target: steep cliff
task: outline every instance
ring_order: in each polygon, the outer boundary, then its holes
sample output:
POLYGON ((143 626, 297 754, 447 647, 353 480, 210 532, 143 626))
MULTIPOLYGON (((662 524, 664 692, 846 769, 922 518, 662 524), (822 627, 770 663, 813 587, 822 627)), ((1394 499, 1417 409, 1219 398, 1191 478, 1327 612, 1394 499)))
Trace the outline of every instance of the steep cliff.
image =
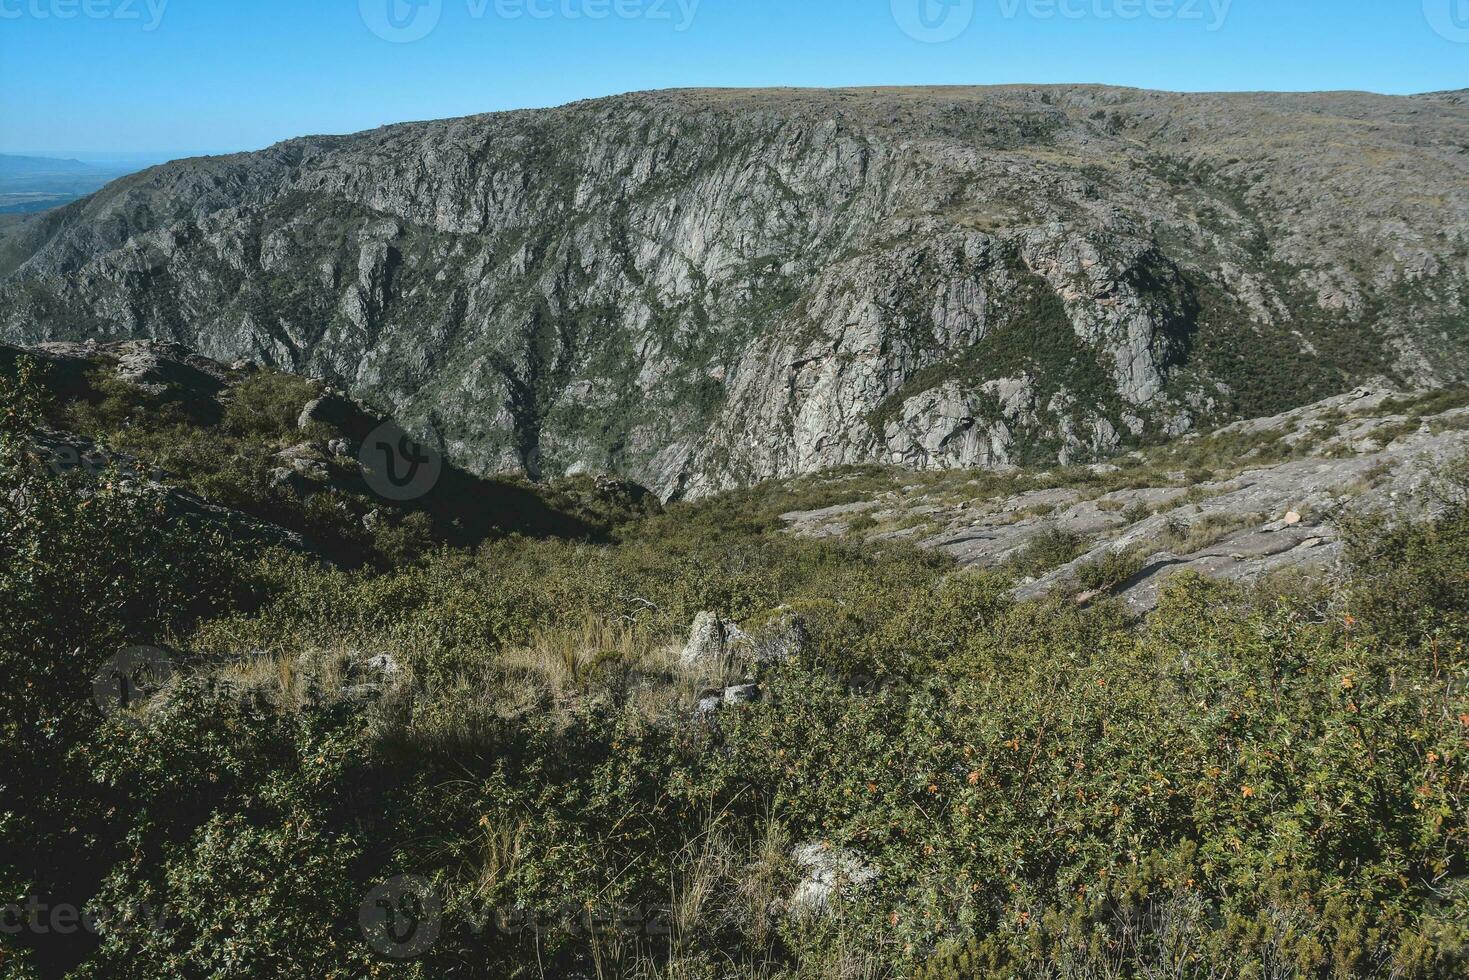
POLYGON ((328 379, 409 422, 464 466, 482 473, 618 472, 672 498, 844 464, 879 461, 923 469, 1093 459, 1210 423, 1287 409, 1380 375, 1421 386, 1469 375, 1469 103, 1462 92, 1399 98, 1364 95, 1178 95, 1093 87, 830 91, 671 91, 288 142, 258 153, 177 162, 123 179, 90 198, 10 229, 0 241, 0 337, 12 341, 144 337, 178 341, 225 362, 243 358, 328 379))

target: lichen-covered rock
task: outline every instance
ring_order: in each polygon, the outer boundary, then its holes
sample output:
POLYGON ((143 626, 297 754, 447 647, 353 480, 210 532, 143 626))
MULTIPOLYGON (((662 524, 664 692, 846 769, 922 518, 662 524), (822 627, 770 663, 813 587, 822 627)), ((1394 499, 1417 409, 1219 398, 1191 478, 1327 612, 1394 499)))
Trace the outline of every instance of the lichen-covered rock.
POLYGON ((726 661, 728 654, 729 625, 714 613, 705 611, 698 614, 691 628, 689 638, 680 655, 681 662, 687 667, 711 667, 721 665, 726 661))
POLYGON ((803 617, 789 608, 783 608, 778 610, 762 623, 749 629, 730 641, 734 650, 755 663, 777 663, 792 659, 805 650, 810 640, 808 625, 803 617))
POLYGON ((762 693, 761 685, 754 683, 746 683, 727 687, 721 692, 713 693, 700 698, 693 713, 693 719, 697 722, 711 723, 724 708, 753 703, 760 700, 762 693))
POLYGON ((733 686, 725 689, 722 696, 723 703, 728 706, 752 703, 759 700, 761 695, 761 687, 757 684, 752 683, 733 686))

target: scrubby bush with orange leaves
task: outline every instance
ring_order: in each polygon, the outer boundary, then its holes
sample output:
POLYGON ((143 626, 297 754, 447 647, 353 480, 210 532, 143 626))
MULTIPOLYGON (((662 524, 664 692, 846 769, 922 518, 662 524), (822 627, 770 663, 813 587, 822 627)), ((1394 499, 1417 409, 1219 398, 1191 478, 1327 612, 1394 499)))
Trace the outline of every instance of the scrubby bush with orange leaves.
MULTIPOLYGON (((329 570, 310 558, 239 553, 206 536, 178 536, 132 498, 27 472, 0 512, 4 591, 8 718, 27 760, 0 773, 3 905, 32 895, 163 914, 147 928, 104 931, 93 948, 65 948, 79 977, 279 976, 757 978, 1184 977, 1188 978, 1464 976, 1469 929, 1465 751, 1469 744, 1469 503, 1449 492, 1433 524, 1356 528, 1345 583, 1252 591, 1181 576, 1141 623, 1115 604, 1014 603, 1005 574, 965 571, 921 551, 791 539, 778 528, 779 495, 739 494, 621 523, 605 542, 504 538, 387 569, 329 570), (745 680, 745 671, 679 661, 690 621, 704 609, 752 627, 800 615, 810 638, 792 660, 749 669, 759 687, 695 717, 700 697, 745 680), (186 652, 169 687, 138 711, 102 720, 90 711, 90 673, 108 647, 167 641, 186 652), (812 876, 811 853, 862 872, 846 885, 812 876)), ((21 975, 58 949, 26 929, 0 933, 5 968, 21 975)), ((0 445, 0 473, 20 458, 14 442, 0 445)), ((0 400, 6 419, 34 409, 0 400)))

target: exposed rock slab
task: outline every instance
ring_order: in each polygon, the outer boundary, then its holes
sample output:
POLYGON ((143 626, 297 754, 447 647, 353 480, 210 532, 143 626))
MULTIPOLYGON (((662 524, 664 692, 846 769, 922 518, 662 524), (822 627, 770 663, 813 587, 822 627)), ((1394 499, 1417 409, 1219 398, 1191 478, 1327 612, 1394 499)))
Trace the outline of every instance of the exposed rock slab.
POLYGON ((1272 463, 1251 464, 1258 448, 1231 462, 1229 478, 1191 482, 1185 472, 1167 473, 1167 484, 1098 492, 1082 483, 942 506, 896 491, 826 509, 785 515, 792 532, 815 537, 844 532, 854 513, 894 522, 915 515, 925 519, 914 531, 876 531, 874 537, 907 539, 954 556, 965 567, 998 567, 1021 554, 1042 535, 1059 529, 1087 542, 1078 558, 1016 588, 1016 597, 1031 600, 1068 587, 1081 569, 1112 553, 1127 552, 1141 558, 1142 570, 1114 591, 1130 608, 1141 613, 1152 609, 1169 578, 1186 571, 1230 581, 1253 582, 1286 570, 1317 576, 1332 573, 1342 552, 1338 519, 1347 514, 1387 513, 1398 519, 1424 518, 1436 508, 1435 483, 1447 464, 1469 456, 1469 406, 1422 414, 1412 408, 1417 397, 1380 387, 1366 387, 1281 415, 1233 424, 1209 435, 1222 444, 1235 437, 1254 437, 1262 446, 1278 443, 1301 457, 1272 463))

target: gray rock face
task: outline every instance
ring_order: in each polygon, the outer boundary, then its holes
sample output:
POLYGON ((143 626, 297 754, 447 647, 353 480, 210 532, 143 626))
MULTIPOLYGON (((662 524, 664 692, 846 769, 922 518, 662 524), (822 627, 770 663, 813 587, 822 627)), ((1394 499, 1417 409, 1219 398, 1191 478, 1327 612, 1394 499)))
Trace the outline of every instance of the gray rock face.
MULTIPOLYGON (((1469 406, 1418 414, 1413 397, 1370 385, 1278 416, 1235 423, 1209 435, 1227 446, 1230 440, 1285 446, 1294 458, 1272 463, 1251 464, 1253 449, 1232 463, 1233 475, 1193 482, 1186 472, 1167 473, 1159 486, 1134 486, 1103 493, 1080 486, 1059 486, 955 504, 893 490, 872 498, 822 510, 784 515, 793 533, 819 537, 844 532, 855 513, 902 525, 906 518, 923 518, 915 527, 873 533, 887 539, 903 537, 950 554, 969 567, 1001 567, 1048 532, 1063 531, 1084 541, 1079 557, 1017 587, 1016 598, 1035 599, 1072 586, 1080 569, 1123 551, 1141 558, 1141 570, 1114 590, 1131 609, 1142 614, 1153 608, 1169 578, 1185 570, 1228 581, 1253 582, 1277 572, 1292 571, 1316 577, 1333 573, 1343 551, 1339 521, 1343 515, 1380 513, 1408 521, 1431 514, 1436 506, 1435 483, 1451 462, 1469 458, 1469 406)), ((1129 472, 1114 466, 1093 468, 1103 475, 1129 472)))
POLYGON ((781 608, 767 621, 734 639, 731 644, 736 652, 757 664, 768 664, 784 662, 797 656, 806 649, 810 639, 807 624, 804 618, 789 608, 781 608))
POLYGON ((729 660, 731 640, 740 635, 738 627, 721 619, 713 612, 700 612, 691 628, 690 636, 680 656, 681 662, 688 667, 719 667, 729 660))
POLYGON ((96 373, 153 395, 166 395, 196 421, 214 421, 220 414, 219 396, 228 387, 230 372, 223 365, 198 355, 178 344, 143 340, 106 343, 47 342, 24 350, 0 343, 0 367, 8 367, 23 356, 41 364, 49 388, 62 396, 74 396, 89 389, 88 374, 96 373))
MULTIPOLYGON (((297 426, 305 432, 318 424, 349 435, 351 442, 361 443, 382 420, 374 416, 353 400, 337 392, 328 392, 304 405, 297 426)), ((345 443, 341 455, 351 455, 351 443, 345 443)))
POLYGON ((700 612, 696 618, 681 654, 682 664, 693 667, 717 667, 738 660, 754 665, 785 661, 799 654, 807 645, 809 637, 805 620, 790 609, 776 610, 769 620, 747 631, 711 612, 700 612))
POLYGON ((1364 371, 1459 379, 1469 367, 1464 321, 1469 265, 1469 108, 1461 95, 1181 95, 1071 86, 1040 88, 645 93, 539 111, 395 126, 353 136, 294 140, 258 153, 181 161, 128 177, 84 201, 0 236, 0 339, 24 341, 149 337, 182 342, 225 363, 243 359, 317 376, 379 406, 475 473, 618 473, 673 498, 845 464, 878 462, 931 469, 1096 459, 1140 439, 1276 410, 1342 390, 1364 371), (1286 383, 1259 383, 1284 365, 1286 383))

